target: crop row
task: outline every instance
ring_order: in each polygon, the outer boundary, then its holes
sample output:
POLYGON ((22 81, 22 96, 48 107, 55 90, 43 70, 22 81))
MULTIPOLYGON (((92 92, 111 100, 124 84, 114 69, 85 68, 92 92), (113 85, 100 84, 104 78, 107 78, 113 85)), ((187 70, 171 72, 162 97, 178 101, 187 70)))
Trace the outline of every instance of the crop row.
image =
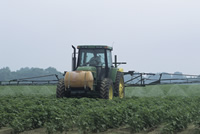
POLYGON ((111 101, 99 99, 94 99, 84 98, 80 99, 72 98, 57 99, 54 97, 45 97, 23 96, 5 96, 0 98, 0 127, 7 126, 12 127, 15 131, 17 133, 24 131, 42 127, 46 127, 48 133, 53 133, 57 131, 61 132, 70 130, 77 129, 84 133, 105 131, 110 128, 117 128, 121 126, 129 126, 132 133, 133 132, 137 132, 154 128, 161 124, 165 124, 163 128, 162 133, 170 133, 180 131, 186 129, 188 124, 194 123, 198 126, 200 126, 200 106, 200 98, 196 97, 191 98, 187 97, 169 97, 163 98, 159 97, 149 98, 151 97, 142 98, 136 97, 123 99, 115 98, 111 101))

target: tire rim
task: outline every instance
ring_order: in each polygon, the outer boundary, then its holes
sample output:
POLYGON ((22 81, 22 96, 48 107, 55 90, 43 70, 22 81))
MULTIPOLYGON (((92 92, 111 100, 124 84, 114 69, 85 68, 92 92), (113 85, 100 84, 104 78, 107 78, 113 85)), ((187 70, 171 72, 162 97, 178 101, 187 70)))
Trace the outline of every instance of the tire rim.
POLYGON ((113 98, 113 89, 112 84, 109 88, 109 100, 112 100, 113 98))
POLYGON ((123 78, 120 79, 119 88, 119 96, 120 98, 124 98, 124 83, 123 78))

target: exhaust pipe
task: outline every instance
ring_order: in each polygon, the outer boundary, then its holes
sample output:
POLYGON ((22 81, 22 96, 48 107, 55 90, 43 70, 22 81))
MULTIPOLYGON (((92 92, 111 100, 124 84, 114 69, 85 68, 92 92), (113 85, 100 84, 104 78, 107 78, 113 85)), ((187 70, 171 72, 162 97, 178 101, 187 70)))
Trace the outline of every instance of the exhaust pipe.
POLYGON ((76 67, 76 49, 72 44, 72 47, 74 51, 72 58, 72 71, 75 71, 76 67))

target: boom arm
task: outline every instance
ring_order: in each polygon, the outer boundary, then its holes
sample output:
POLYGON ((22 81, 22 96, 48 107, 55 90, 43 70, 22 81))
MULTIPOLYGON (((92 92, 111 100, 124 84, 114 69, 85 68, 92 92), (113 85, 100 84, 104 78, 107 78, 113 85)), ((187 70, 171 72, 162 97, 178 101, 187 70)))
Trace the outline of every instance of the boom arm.
POLYGON ((198 75, 179 74, 165 73, 157 73, 159 74, 151 73, 137 73, 133 71, 128 71, 130 72, 124 72, 125 85, 126 87, 139 86, 153 85, 168 84, 187 84, 200 83, 200 76, 198 75))

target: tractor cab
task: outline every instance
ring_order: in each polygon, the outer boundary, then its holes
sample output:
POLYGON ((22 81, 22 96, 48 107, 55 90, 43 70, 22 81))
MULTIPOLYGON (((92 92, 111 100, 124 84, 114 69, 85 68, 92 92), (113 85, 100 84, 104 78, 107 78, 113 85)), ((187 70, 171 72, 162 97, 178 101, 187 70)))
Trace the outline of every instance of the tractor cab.
POLYGON ((79 48, 79 49, 78 65, 77 65, 78 67, 85 66, 96 66, 107 67, 111 67, 112 65, 111 49, 99 48, 101 49, 88 48, 90 49, 86 48, 79 48))
MULTIPOLYGON (((73 66, 73 71, 92 71, 93 75, 95 80, 100 81, 104 79, 105 78, 109 77, 110 71, 111 73, 112 63, 112 57, 111 50, 112 52, 112 47, 106 46, 100 45, 102 46, 86 45, 82 45, 77 47, 79 51, 78 52, 78 60, 76 65, 76 58, 74 54, 73 61, 74 65, 73 66)), ((76 51, 75 49, 74 53, 76 51)))
POLYGON ((89 66, 98 67, 111 68, 112 66, 112 57, 111 50, 112 52, 112 47, 106 46, 102 46, 87 45, 83 45, 76 47, 79 49, 78 56, 78 61, 76 65, 76 54, 75 56, 76 50, 74 46, 74 55, 72 61, 73 59, 73 70, 75 70, 79 67, 89 66))

